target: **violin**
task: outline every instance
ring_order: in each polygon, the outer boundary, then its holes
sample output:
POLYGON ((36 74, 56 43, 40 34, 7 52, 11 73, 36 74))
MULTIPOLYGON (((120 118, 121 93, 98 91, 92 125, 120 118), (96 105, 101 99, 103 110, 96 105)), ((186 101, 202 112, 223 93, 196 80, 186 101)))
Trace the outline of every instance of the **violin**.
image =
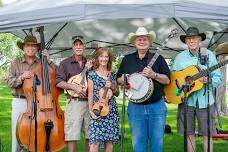
MULTIPOLYGON (((99 92, 99 100, 98 102, 94 104, 92 111, 98 118, 101 116, 107 116, 109 112, 109 107, 108 103, 109 101, 112 97, 113 93, 111 89, 107 87, 104 87, 100 89, 99 92)), ((110 81, 110 78, 109 79, 110 81)))

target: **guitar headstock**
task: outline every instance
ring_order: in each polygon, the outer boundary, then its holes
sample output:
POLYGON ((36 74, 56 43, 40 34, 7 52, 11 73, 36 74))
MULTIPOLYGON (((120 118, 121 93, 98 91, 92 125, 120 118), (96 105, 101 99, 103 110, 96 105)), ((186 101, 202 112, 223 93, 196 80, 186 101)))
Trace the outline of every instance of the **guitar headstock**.
POLYGON ((178 34, 178 29, 176 28, 174 29, 172 29, 168 36, 168 39, 171 39, 177 36, 178 34))
MULTIPOLYGON (((169 33, 167 38, 165 40, 161 45, 162 47, 166 47, 167 42, 171 39, 177 36, 178 34, 178 29, 176 28, 174 29, 172 29, 170 33, 169 33)), ((158 47, 157 48, 158 50, 162 50, 158 47)))

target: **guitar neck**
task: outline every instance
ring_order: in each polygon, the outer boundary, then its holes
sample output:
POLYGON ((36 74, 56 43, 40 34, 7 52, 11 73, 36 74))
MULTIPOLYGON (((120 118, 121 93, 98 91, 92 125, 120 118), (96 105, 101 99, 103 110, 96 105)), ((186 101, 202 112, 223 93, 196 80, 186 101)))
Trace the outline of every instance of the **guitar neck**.
POLYGON ((215 65, 214 65, 207 69, 203 70, 196 74, 192 76, 192 80, 196 80, 204 76, 205 75, 206 75, 211 72, 227 64, 228 63, 228 59, 226 60, 221 62, 215 65))

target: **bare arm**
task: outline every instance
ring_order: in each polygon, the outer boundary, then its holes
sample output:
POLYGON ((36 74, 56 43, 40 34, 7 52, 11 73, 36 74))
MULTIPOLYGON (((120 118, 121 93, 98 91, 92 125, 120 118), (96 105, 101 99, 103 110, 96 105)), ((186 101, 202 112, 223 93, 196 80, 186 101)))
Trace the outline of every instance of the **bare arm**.
POLYGON ((68 90, 74 90, 75 85, 73 84, 68 83, 64 81, 60 81, 62 82, 59 82, 56 86, 63 89, 68 90))
POLYGON ((79 96, 79 97, 84 98, 82 97, 86 97, 86 93, 83 89, 83 86, 81 85, 68 83, 64 81, 60 81, 62 82, 59 82, 56 86, 63 89, 68 90, 72 90, 76 92, 79 96))
POLYGON ((122 76, 117 79, 117 84, 122 85, 124 82, 122 76))
POLYGON ((162 74, 156 73, 156 75, 155 73, 153 77, 152 75, 152 79, 154 79, 162 84, 166 85, 170 83, 170 79, 168 78, 169 77, 164 74, 162 74), (155 76, 156 76, 156 77, 155 78, 155 76))
POLYGON ((145 67, 147 68, 144 68, 142 72, 143 74, 144 75, 149 78, 151 78, 159 82, 160 83, 165 85, 170 83, 170 81, 168 77, 169 76, 167 76, 164 74, 157 73, 153 71, 150 67, 145 67))
POLYGON ((111 87, 112 90, 114 95, 118 97, 120 92, 119 91, 119 87, 116 81, 111 87))
POLYGON ((93 86, 94 88, 93 81, 89 79, 88 80, 88 99, 89 113, 90 115, 93 119, 97 119, 101 116, 96 116, 93 111, 93 105, 94 107, 93 100, 94 100, 93 97, 93 86))
POLYGON ((92 111, 93 105, 93 81, 89 79, 88 80, 88 101, 89 111, 92 111))
POLYGON ((115 96, 118 96, 119 94, 119 88, 116 81, 113 82, 113 83, 109 80, 107 81, 106 82, 105 87, 110 88, 115 96))

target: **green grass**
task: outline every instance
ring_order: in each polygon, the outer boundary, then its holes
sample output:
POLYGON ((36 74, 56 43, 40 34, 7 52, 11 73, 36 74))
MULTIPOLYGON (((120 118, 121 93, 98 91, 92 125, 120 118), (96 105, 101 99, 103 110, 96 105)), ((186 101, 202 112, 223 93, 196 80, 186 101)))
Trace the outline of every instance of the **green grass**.
MULTIPOLYGON (((12 98, 10 94, 10 89, 5 86, 1 85, 0 86, 0 132, 1 144, 2 142, 4 148, 4 152, 10 152, 11 150, 11 100, 12 98)), ((176 133, 176 118, 177 106, 175 105, 168 105, 167 124, 169 124, 172 128, 172 130, 173 134, 171 134, 165 135, 164 144, 164 152, 182 152, 184 147, 183 146, 183 137, 176 133)), ((128 119, 126 115, 125 120, 125 133, 123 151, 126 152, 131 152, 132 150, 131 139, 130 129, 128 123, 128 119)), ((220 152, 227 151, 228 147, 228 141, 216 140, 218 141, 214 141, 214 151, 216 152, 220 152)), ((222 117, 222 120, 223 128, 221 129, 228 130, 228 118, 226 117, 222 117)), ((83 136, 77 146, 77 150, 81 152, 81 150, 82 152, 84 147, 83 136)), ((201 138, 197 138, 197 149, 198 151, 202 151, 201 138)), ((64 96, 61 96, 60 100, 60 104, 63 109, 65 109, 65 100, 64 96)), ((120 96, 118 99, 119 111, 121 116, 122 106, 122 99, 120 96)), ((116 144, 115 146, 114 144, 114 152, 116 152, 120 151, 120 144, 116 144)), ((67 151, 66 146, 62 151, 62 152, 66 152, 67 151)))

